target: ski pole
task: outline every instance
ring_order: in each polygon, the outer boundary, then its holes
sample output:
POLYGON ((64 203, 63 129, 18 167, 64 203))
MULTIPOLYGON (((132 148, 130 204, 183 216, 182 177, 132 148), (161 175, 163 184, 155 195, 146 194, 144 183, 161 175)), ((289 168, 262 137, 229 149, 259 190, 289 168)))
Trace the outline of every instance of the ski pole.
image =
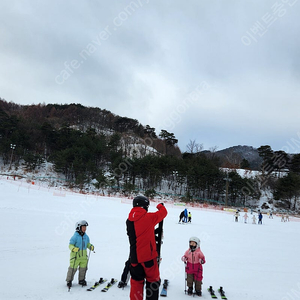
POLYGON ((187 273, 185 270, 185 295, 187 291, 187 273))
MULTIPOLYGON (((88 268, 88 264, 90 259, 90 255, 92 251, 91 250, 89 247, 89 253, 87 261, 87 270, 88 268)), ((92 252, 95 253, 95 251, 92 252)))
POLYGON ((86 267, 88 270, 88 264, 90 259, 91 249, 89 249, 89 253, 87 261, 87 267, 86 267))
POLYGON ((185 274, 185 291, 184 289, 185 293, 186 295, 187 289, 187 275, 186 266, 186 262, 184 262, 185 274))

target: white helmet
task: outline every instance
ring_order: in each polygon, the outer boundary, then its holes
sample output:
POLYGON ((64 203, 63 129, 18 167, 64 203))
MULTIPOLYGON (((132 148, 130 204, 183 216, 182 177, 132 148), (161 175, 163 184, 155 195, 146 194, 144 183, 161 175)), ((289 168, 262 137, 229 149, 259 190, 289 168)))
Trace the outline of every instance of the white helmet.
POLYGON ((200 239, 197 237, 194 236, 189 239, 189 244, 191 241, 196 242, 197 246, 195 247, 199 248, 200 246, 200 239))
POLYGON ((79 232, 81 231, 81 226, 88 226, 88 225, 87 221, 83 220, 76 222, 75 226, 75 230, 79 232))

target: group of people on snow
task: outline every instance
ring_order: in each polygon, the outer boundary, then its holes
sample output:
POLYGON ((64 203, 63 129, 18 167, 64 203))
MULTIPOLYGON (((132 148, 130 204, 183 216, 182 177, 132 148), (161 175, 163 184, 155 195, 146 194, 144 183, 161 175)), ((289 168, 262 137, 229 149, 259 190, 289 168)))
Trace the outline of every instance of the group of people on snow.
POLYGON ((177 223, 191 223, 191 219, 192 217, 191 212, 188 212, 186 208, 185 210, 182 211, 179 216, 179 222, 177 223))
MULTIPOLYGON (((258 219, 258 223, 257 220, 255 213, 254 215, 252 208, 251 210, 252 220, 252 224, 256 224, 257 221, 257 224, 262 224, 263 215, 261 211, 259 209, 257 215, 258 219)), ((287 214, 281 214, 281 222, 288 222, 289 220, 289 215, 287 214)), ((234 218, 235 222, 238 222, 239 220, 240 215, 240 211, 237 209, 234 214, 234 218)), ((245 222, 246 224, 249 217, 247 213, 247 211, 246 210, 243 216, 242 216, 244 220, 244 224, 245 222)), ((269 218, 269 219, 273 219, 273 211, 272 209, 268 212, 269 218)))
MULTIPOLYGON (((130 249, 129 257, 125 265, 118 287, 123 288, 126 286, 130 277, 130 300, 142 300, 144 293, 144 285, 146 288, 146 300, 158 300, 160 283, 161 283, 159 268, 159 259, 157 250, 158 240, 156 236, 157 230, 156 226, 167 216, 167 210, 163 203, 157 204, 157 212, 148 212, 150 202, 145 196, 138 196, 133 199, 133 207, 129 213, 126 223, 127 233, 129 239, 130 249)), ((76 223, 74 235, 71 238, 69 243, 70 255, 70 262, 66 276, 67 285, 70 290, 76 272, 79 270, 78 279, 78 283, 83 286, 87 286, 86 277, 89 256, 86 250, 94 251, 94 245, 90 243, 89 236, 85 233, 88 225, 87 221, 83 220, 76 223)), ((203 271, 202 266, 205 262, 205 257, 200 248, 200 239, 192 236, 189 240, 189 248, 184 254, 181 259, 185 264, 187 291, 189 295, 193 295, 193 284, 195 290, 194 294, 200 296, 202 293, 201 289, 203 276, 203 271)), ((191 222, 191 216, 187 212, 183 217, 186 222, 191 222)))
MULTIPOLYGON (((239 220, 240 213, 237 209, 234 215, 235 222, 238 222, 239 220)), ((262 224, 262 222, 263 216, 261 212, 259 212, 258 215, 258 224, 262 224)), ((247 223, 247 221, 249 217, 246 211, 245 212, 243 216, 244 222, 245 223, 247 223)), ((252 224, 256 224, 256 217, 254 213, 252 216, 252 224)))
POLYGON ((281 222, 289 222, 289 215, 288 214, 284 215, 286 214, 282 214, 281 217, 281 222))
MULTIPOLYGON (((167 210, 163 203, 157 204, 157 212, 148 212, 150 202, 145 196, 138 196, 133 199, 133 207, 129 213, 126 223, 126 228, 130 246, 129 257, 125 264, 122 274, 121 279, 118 284, 118 288, 125 288, 130 278, 130 300, 142 300, 145 286, 146 300, 157 300, 159 296, 159 289, 161 282, 159 268, 159 264, 157 230, 156 226, 167 216, 167 210)), ((70 255, 70 262, 66 276, 67 285, 70 289, 76 273, 78 269, 78 283, 83 286, 87 286, 86 277, 89 256, 86 250, 94 251, 94 245, 90 243, 89 237, 86 233, 88 222, 83 220, 76 223, 75 228, 75 233, 71 238, 69 243, 70 255)), ((185 252, 181 259, 185 264, 185 268, 186 276, 185 280, 187 287, 186 291, 188 295, 202 296, 203 265, 205 262, 205 257, 200 248, 200 239, 194 236, 189 239, 189 247, 185 252)), ((186 209, 179 214, 179 222, 187 223, 191 221, 191 213, 186 209)), ((238 209, 234 214, 235 223, 239 221, 240 212, 238 209)), ((263 215, 259 210, 258 215, 258 224, 262 224, 263 215)), ((246 210, 243 216, 244 223, 247 223, 249 217, 246 210)), ((251 212, 252 218, 252 223, 256 224, 256 215, 251 212)), ((285 215, 282 215, 282 221, 285 221, 285 215)))

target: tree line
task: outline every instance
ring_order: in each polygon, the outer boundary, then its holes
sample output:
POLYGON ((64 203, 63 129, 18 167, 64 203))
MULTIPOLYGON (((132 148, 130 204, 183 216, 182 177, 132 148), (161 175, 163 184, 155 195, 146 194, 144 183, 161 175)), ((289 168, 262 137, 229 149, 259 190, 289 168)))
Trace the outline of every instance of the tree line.
MULTIPOLYGON (((164 191, 185 201, 192 201, 224 203, 225 199, 229 205, 247 205, 251 200, 259 198, 263 189, 270 189, 274 194, 274 198, 280 203, 291 209, 295 208, 299 193, 300 179, 300 154, 291 156, 283 152, 272 151, 271 146, 261 146, 258 151, 263 160, 261 168, 264 179, 258 178, 243 178, 235 171, 225 171, 221 167, 222 163, 219 158, 196 147, 197 151, 181 152, 177 145, 178 141, 173 133, 163 129, 157 137, 154 128, 140 124, 137 120, 119 116, 108 111, 90 107, 85 107, 80 104, 72 104, 60 105, 56 104, 20 105, 0 99, 0 155, 4 164, 15 171, 21 165, 31 172, 46 162, 52 162, 56 171, 64 175, 69 185, 83 188, 92 183, 99 189, 105 189, 113 193, 117 191, 129 194, 141 192, 150 197, 164 191), (286 175, 277 177, 273 175, 275 171, 286 175), (226 179, 230 179, 227 192, 226 190, 226 179)), ((195 149, 195 145, 193 140, 187 149, 195 149)), ((248 166, 247 161, 243 160, 244 168, 248 166)))

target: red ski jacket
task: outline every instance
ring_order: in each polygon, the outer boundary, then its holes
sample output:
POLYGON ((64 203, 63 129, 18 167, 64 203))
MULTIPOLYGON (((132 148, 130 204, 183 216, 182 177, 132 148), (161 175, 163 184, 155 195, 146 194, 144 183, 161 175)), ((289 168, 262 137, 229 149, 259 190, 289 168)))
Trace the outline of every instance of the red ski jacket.
POLYGON ((155 231, 155 226, 165 218, 167 214, 167 210, 163 204, 158 204, 157 207, 158 211, 154 213, 148 213, 144 208, 138 207, 134 207, 130 212, 128 218, 126 222, 127 228, 127 234, 129 238, 130 246, 130 263, 140 263, 148 261, 157 258, 158 254, 156 250, 156 245, 155 236, 154 229, 155 231))

